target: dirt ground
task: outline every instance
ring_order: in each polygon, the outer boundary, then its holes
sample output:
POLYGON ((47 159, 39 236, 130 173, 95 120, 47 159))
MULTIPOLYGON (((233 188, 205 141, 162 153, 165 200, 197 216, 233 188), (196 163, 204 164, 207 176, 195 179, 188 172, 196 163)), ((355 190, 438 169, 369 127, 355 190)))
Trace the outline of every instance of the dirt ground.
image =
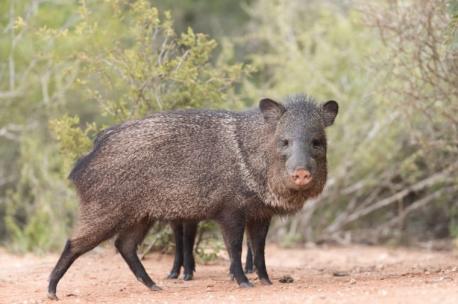
MULTIPOLYGON (((149 255, 144 261, 145 266, 155 282, 164 289, 158 292, 151 292, 136 280, 120 256, 109 247, 99 248, 78 259, 61 281, 58 289, 59 303, 242 303, 417 303, 458 303, 458 254, 450 252, 437 252, 377 247, 354 246, 350 247, 321 247, 305 249, 281 249, 271 245, 267 250, 267 263, 273 286, 262 286, 253 274, 248 275, 256 287, 248 289, 240 289, 228 276, 228 262, 224 257, 209 265, 197 265, 197 271, 193 281, 169 280, 165 278, 172 262, 172 257, 168 255, 156 254, 149 255), (291 283, 280 283, 279 279, 288 274, 295 280, 291 283)), ((0 250, 0 303, 56 303, 46 299, 47 278, 57 259, 57 255, 37 256, 32 255, 15 256, 0 250)))

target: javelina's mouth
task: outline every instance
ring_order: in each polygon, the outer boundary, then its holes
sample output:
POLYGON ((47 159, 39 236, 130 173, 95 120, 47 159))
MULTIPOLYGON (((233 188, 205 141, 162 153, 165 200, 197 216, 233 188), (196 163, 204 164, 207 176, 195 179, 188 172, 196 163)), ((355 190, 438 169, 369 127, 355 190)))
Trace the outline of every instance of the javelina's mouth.
POLYGON ((312 184, 312 182, 310 182, 303 184, 297 184, 291 181, 288 181, 288 188, 292 190, 299 191, 304 191, 310 188, 312 184))

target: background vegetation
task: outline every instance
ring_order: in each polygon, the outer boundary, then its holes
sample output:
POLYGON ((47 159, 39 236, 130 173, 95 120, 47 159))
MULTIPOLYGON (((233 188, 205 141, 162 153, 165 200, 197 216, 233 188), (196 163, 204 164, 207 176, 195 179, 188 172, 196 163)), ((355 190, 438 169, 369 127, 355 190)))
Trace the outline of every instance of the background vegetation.
MULTIPOLYGON (((0 241, 11 249, 19 251, 43 251, 60 249, 72 226, 77 209, 77 198, 66 177, 75 159, 89 150, 95 134, 106 126, 129 119, 142 117, 151 112, 176 108, 204 107, 239 110, 256 105, 261 96, 269 96, 279 99, 290 93, 307 92, 320 100, 337 99, 342 107, 335 126, 329 130, 330 152, 330 178, 324 193, 317 199, 309 202, 299 215, 275 220, 270 233, 271 239, 285 245, 322 241, 411 244, 435 244, 434 240, 458 238, 458 121, 458 1, 435 0, 399 1, 384 0, 367 2, 347 1, 256 0, 246 1, 223 0, 149 1, 108 0, 104 1, 10 0, 0 2, 0 241)), ((219 245, 208 249, 208 239, 216 236, 214 223, 207 223, 202 227, 200 255, 204 259, 212 258, 219 245)), ((146 243, 146 248, 162 248, 171 241, 164 224, 155 226, 146 243)))

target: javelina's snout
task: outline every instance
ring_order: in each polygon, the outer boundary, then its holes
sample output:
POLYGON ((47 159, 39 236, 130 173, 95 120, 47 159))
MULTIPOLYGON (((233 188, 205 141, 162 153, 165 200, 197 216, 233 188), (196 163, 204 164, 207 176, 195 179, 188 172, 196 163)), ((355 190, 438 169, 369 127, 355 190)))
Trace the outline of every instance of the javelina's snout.
POLYGON ((298 186, 305 186, 311 182, 312 178, 311 172, 303 168, 298 168, 291 174, 291 178, 295 185, 298 186))

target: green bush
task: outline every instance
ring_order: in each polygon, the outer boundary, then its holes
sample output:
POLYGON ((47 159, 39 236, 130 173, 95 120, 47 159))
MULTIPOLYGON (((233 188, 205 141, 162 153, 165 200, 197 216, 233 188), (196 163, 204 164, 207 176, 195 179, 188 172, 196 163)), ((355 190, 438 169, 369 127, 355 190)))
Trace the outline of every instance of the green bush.
POLYGON ((358 7, 342 4, 338 1, 275 1, 259 0, 249 9, 250 17, 249 32, 238 41, 251 51, 247 54, 257 71, 255 80, 245 84, 243 93, 253 99, 262 94, 277 97, 293 92, 304 91, 316 96, 319 100, 334 99, 340 103, 340 112, 335 125, 329 129, 329 179, 324 193, 316 200, 308 202, 302 212, 285 221, 275 222, 271 234, 276 240, 289 243, 293 240, 310 241, 332 240, 340 242, 357 241, 377 243, 395 238, 419 240, 432 239, 449 236, 448 225, 457 218, 452 211, 458 192, 456 175, 458 150, 456 138, 458 133, 456 118, 452 113, 458 112, 457 70, 456 25, 456 1, 422 1, 422 6, 409 2, 398 4, 383 1, 358 7))
MULTIPOLYGON (((4 211, 6 238, 15 250, 44 250, 56 248, 56 244, 62 244, 72 222, 76 199, 65 178, 76 159, 90 150, 95 134, 106 126, 122 121, 143 117, 153 111, 195 107, 218 108, 240 108, 242 104, 235 95, 237 86, 251 70, 249 66, 237 63, 230 63, 231 58, 215 54, 216 42, 205 35, 194 33, 191 28, 180 34, 174 32, 170 12, 161 14, 146 1, 106 1, 102 4, 96 1, 82 1, 79 6, 54 3, 42 6, 45 13, 34 11, 36 15, 16 18, 17 29, 24 43, 40 51, 37 55, 24 58, 24 65, 36 65, 26 60, 40 61, 44 67, 36 75, 24 73, 36 87, 30 91, 36 94, 29 103, 34 107, 44 107, 40 113, 31 113, 36 128, 22 133, 18 138, 21 157, 15 159, 15 169, 22 170, 16 180, 20 182, 8 188, 4 197, 4 211), (48 15, 60 8, 67 12, 60 20, 50 20, 48 15), (57 140, 61 155, 57 153, 56 145, 51 136, 57 140)), ((167 230, 160 243, 166 243, 171 239, 167 230)), ((10 3, 12 9, 22 8, 27 13, 26 7, 10 3)))
MULTIPOLYGON (((294 92, 307 92, 319 100, 336 99, 342 108, 335 125, 329 129, 329 180, 324 192, 318 199, 308 202, 300 214, 273 222, 270 237, 288 246, 310 241, 412 242, 456 236, 458 217, 456 210, 457 184, 457 123, 454 115, 458 110, 457 72, 458 30, 458 2, 422 0, 419 4, 409 1, 398 4, 386 0, 362 5, 332 0, 322 1, 281 0, 227 1, 157 1, 158 6, 175 8, 181 33, 174 31, 171 12, 161 13, 147 1, 106 0, 36 2, 28 0, 0 1, 0 24, 4 32, 0 41, 0 242, 17 251, 44 251, 60 248, 71 229, 77 209, 77 198, 66 177, 76 159, 90 150, 95 134, 105 127, 122 121, 143 117, 154 111, 194 107, 238 109, 255 106, 261 96, 278 98, 294 92), (208 32, 220 34, 214 40, 190 28, 211 28, 208 32)), ((214 256, 221 246, 214 225, 207 222, 201 228, 202 247, 198 249, 204 261, 214 256)), ((156 224, 145 245, 171 250, 171 234, 164 224, 156 224)))

